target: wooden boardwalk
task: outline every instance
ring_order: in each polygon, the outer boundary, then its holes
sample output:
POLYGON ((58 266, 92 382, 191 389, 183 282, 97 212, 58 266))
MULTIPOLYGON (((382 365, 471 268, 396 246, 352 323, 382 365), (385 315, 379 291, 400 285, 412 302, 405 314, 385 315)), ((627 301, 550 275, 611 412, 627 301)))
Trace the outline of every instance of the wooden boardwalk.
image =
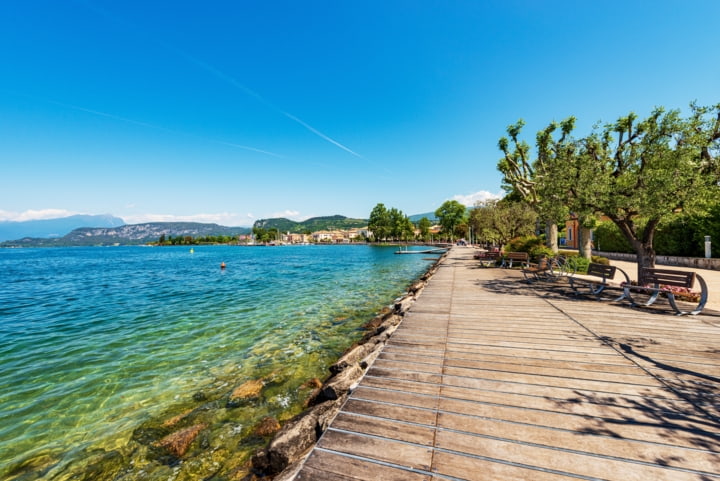
POLYGON ((312 452, 295 480, 535 480, 720 480, 720 315, 674 317, 669 310, 651 311, 572 297, 562 288, 528 287, 514 271, 479 268, 471 258, 472 249, 455 248, 451 251, 401 325, 312 452))

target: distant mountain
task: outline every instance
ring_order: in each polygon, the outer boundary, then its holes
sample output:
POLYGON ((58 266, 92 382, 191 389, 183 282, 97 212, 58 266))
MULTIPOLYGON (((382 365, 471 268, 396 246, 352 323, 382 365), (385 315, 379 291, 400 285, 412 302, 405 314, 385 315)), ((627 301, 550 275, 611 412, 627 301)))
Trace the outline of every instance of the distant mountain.
POLYGON ((429 213, 418 214, 410 216, 409 217, 410 221, 416 223, 424 217, 428 218, 431 222, 433 222, 437 221, 437 219, 434 212, 427 212, 429 213))
POLYGON ((167 237, 188 236, 196 237, 213 236, 231 236, 249 234, 251 229, 244 227, 229 227, 213 224, 186 222, 158 222, 105 228, 91 228, 87 227, 76 229, 61 238, 31 238, 27 237, 17 240, 0 243, 0 247, 38 247, 61 246, 102 246, 119 244, 124 245, 135 245, 158 241, 162 235, 167 237))
POLYGON ((349 218, 339 215, 334 216, 314 217, 301 222, 294 221, 284 218, 260 219, 254 223, 253 227, 268 229, 272 229, 277 228, 281 232, 301 233, 307 231, 313 232, 323 230, 341 230, 355 228, 367 227, 368 223, 368 219, 359 219, 349 218))
POLYGON ((75 229, 83 227, 117 227, 125 224, 123 219, 109 215, 76 215, 66 217, 53 219, 24 221, 0 221, 0 241, 18 239, 26 237, 51 238, 58 238, 63 236, 75 229))

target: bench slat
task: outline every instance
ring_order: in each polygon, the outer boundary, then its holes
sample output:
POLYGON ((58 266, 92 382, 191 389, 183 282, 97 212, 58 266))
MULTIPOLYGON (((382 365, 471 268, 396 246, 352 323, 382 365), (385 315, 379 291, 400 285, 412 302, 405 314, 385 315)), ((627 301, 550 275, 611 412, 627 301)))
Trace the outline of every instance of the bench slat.
POLYGON ((669 285, 673 286, 691 288, 695 281, 696 274, 693 272, 670 270, 644 268, 642 274, 642 284, 652 284, 669 285))

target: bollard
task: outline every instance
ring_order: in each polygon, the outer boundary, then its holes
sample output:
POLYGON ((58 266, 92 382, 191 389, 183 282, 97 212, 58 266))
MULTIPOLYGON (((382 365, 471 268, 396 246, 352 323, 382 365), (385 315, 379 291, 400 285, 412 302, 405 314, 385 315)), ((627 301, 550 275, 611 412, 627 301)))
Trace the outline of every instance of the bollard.
POLYGON ((711 258, 711 237, 709 236, 705 236, 705 257, 707 258, 711 258))

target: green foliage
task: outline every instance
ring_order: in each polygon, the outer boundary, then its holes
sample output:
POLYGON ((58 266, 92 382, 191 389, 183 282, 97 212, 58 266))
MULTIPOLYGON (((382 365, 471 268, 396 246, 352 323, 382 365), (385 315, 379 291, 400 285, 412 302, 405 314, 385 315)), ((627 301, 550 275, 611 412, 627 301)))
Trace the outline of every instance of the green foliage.
POLYGON ((622 234, 617 226, 611 221, 603 221, 598 224, 594 231, 595 247, 599 250, 610 252, 629 253, 635 252, 626 237, 622 234))
POLYGON ((382 203, 378 203, 373 209, 369 217, 368 228, 371 232, 375 241, 379 241, 387 239, 391 232, 390 219, 389 213, 386 207, 382 203))
POLYGON ((543 246, 543 238, 533 235, 527 235, 512 239, 505 245, 504 252, 525 252, 530 253, 532 250, 543 246))
POLYGON ((426 217, 422 217, 418 222, 418 228, 420 232, 420 236, 421 240, 426 241, 430 238, 430 229, 432 226, 431 221, 426 217))
MULTIPOLYGON (((709 234, 714 243, 720 244, 720 201, 704 215, 679 216, 659 224, 654 239, 654 247, 657 254, 664 255, 688 257, 704 257, 704 237, 709 234)), ((603 251, 630 253, 634 252, 628 241, 621 233, 618 227, 610 221, 599 222, 594 232, 596 248, 603 251)), ((639 220, 636 224, 637 231, 642 231, 647 224, 647 220, 639 220)), ((716 248, 713 253, 714 257, 720 257, 720 248, 716 248)))
POLYGON ((594 255, 591 258, 591 262, 593 263, 606 265, 610 265, 610 262, 608 258, 602 256, 594 255))
POLYGON ((531 261, 535 262, 539 261, 543 257, 551 258, 555 255, 554 251, 550 248, 544 245, 537 245, 539 246, 532 247, 529 251, 529 256, 531 261))
POLYGON ((465 222, 467 209, 463 204, 455 200, 450 200, 443 203, 435 212, 436 217, 439 219, 439 223, 442 228, 442 232, 450 236, 451 240, 454 238, 456 227, 465 222))
MULTIPOLYGON (((498 167, 515 189, 530 197, 535 196, 533 202, 549 201, 552 208, 564 205, 580 217, 590 220, 597 214, 603 214, 611 219, 637 255, 639 268, 654 265, 654 240, 659 228, 678 218, 678 214, 703 214, 720 194, 720 104, 704 108, 691 103, 689 116, 683 118, 677 110, 656 109, 644 120, 632 113, 619 118, 616 122, 595 127, 589 136, 579 139, 570 138, 575 120, 572 116, 558 124, 554 122, 537 134, 538 160, 530 163, 527 145, 516 140, 523 123, 508 127, 508 133, 516 149, 510 152, 510 141, 502 138, 499 147, 506 154, 498 167), (560 138, 553 137, 559 126, 560 138)), ((687 249, 686 237, 674 240, 668 247, 675 249, 687 249)), ((600 239, 601 249, 613 244, 614 239, 600 239)))
POLYGON ((407 216, 403 212, 396 208, 387 209, 382 203, 378 203, 374 208, 369 217, 368 228, 373 234, 374 241, 381 241, 390 239, 407 241, 413 239, 415 227, 407 216))
POLYGON ((582 257, 578 255, 573 257, 573 261, 574 261, 577 267, 577 273, 587 273, 587 270, 592 259, 588 259, 584 257, 582 257))
POLYGON ((488 201, 480 204, 471 210, 469 223, 473 230, 478 241, 487 244, 498 244, 503 245, 515 237, 532 234, 534 231, 537 215, 533 209, 525 202, 514 202, 504 199, 500 201, 488 201))

